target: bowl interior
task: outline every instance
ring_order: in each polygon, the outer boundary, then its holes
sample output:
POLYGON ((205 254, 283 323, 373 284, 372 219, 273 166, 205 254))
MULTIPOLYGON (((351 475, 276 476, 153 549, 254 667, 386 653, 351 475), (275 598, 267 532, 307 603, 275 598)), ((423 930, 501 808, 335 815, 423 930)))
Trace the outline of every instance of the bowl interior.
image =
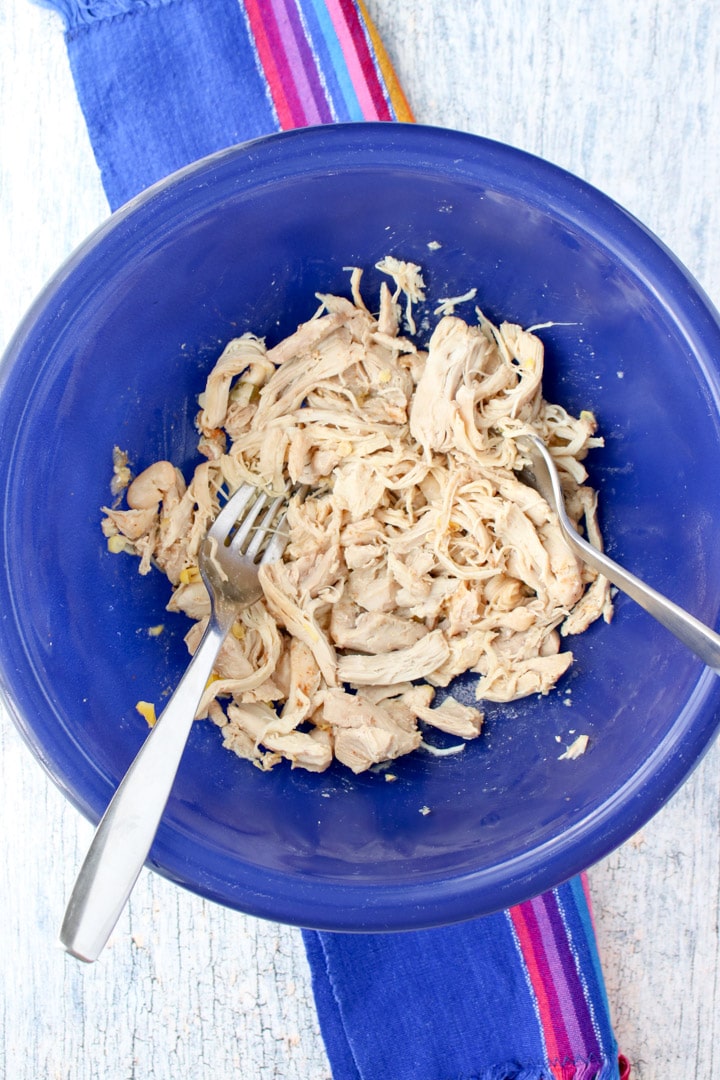
MULTIPOLYGON (((97 819, 148 731, 134 704, 149 699, 161 707, 186 665, 185 618, 164 612, 170 588, 158 573, 141 579, 131 558, 108 555, 100 529, 101 506, 108 503, 113 445, 128 451, 135 470, 166 456, 189 472, 196 459, 193 417, 206 372, 228 339, 249 329, 274 343, 315 311, 314 292, 348 291, 348 265, 367 268, 362 292, 372 305, 380 282, 373 265, 387 253, 423 264, 429 299, 417 322, 427 337, 436 300, 477 287, 477 300, 488 317, 547 326, 545 396, 573 410, 593 409, 607 444, 590 458, 608 553, 707 622, 716 625, 720 608, 720 485, 713 481, 720 458, 720 332, 716 315, 687 274, 650 234, 601 194, 545 163, 479 138, 409 125, 354 125, 279 135, 217 155, 159 185, 117 214, 73 256, 32 309, 5 358, 1 403, 4 567, 0 589, 3 681, 21 730, 56 781, 87 816, 97 819), (158 622, 166 627, 158 639, 147 634, 158 622)), ((267 776, 222 749, 216 727, 197 722, 150 859, 158 870, 211 898, 274 919, 337 929, 407 928, 451 921, 508 905, 564 879, 606 853, 652 815, 683 780, 709 743, 720 719, 719 686, 703 665, 630 601, 618 595, 614 620, 570 641, 577 662, 549 696, 487 708, 487 732, 461 754, 438 759, 421 752, 393 764, 393 784, 379 771, 356 777, 338 765, 320 776, 279 767, 267 776), (581 732, 590 735, 590 749, 576 761, 558 760, 565 745, 581 732)), ((472 701, 475 680, 464 679, 453 690, 472 701)))

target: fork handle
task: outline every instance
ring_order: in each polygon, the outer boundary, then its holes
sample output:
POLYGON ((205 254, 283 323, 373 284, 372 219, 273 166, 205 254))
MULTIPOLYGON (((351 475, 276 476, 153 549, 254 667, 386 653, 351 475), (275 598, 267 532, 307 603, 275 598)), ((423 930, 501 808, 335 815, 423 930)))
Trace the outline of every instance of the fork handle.
POLYGON ((79 959, 90 963, 98 958, 124 907, 149 853, 170 793, 201 697, 209 679, 220 648, 233 620, 212 617, 196 651, 176 689, 118 787, 98 826, 72 891, 60 933, 60 941, 67 951, 79 959))
POLYGON ((720 635, 675 603, 620 566, 581 537, 575 533, 568 518, 564 516, 562 522, 567 541, 575 554, 605 577, 614 585, 628 595, 697 655, 712 670, 720 676, 720 635))

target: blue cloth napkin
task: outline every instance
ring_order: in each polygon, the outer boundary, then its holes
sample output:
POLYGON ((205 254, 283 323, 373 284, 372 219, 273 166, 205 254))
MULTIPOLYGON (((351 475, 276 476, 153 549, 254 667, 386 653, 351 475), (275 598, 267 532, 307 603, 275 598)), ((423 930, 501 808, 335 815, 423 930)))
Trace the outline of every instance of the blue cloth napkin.
POLYGON ((143 0, 37 0, 64 16, 67 52, 79 100, 110 206, 113 210, 160 178, 214 151, 278 130, 315 123, 366 120, 411 119, 411 113, 373 26, 354 0, 143 0))
POLYGON ((454 926, 405 934, 369 935, 304 932, 319 1019, 335 1080, 627 1080, 630 1066, 617 1053, 583 878, 578 878, 508 911, 454 926))
MULTIPOLYGON (((283 128, 344 120, 413 119, 384 49, 361 0, 40 0, 63 15, 69 61, 108 200, 113 209, 165 175, 215 150, 283 128)), ((319 1018, 335 1080, 626 1080, 629 1066, 617 1053, 583 878, 578 879, 505 912, 453 927, 413 933, 356 935, 303 932, 319 1018)))

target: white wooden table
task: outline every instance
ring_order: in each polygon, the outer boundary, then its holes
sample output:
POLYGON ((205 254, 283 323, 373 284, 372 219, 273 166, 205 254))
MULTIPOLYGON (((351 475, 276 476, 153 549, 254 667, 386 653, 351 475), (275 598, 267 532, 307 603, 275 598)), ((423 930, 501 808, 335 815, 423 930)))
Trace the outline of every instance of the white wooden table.
MULTIPOLYGON (((223 910, 145 872, 101 962, 83 967, 56 947, 56 933, 72 878, 90 838, 90 829, 51 786, 4 715, 0 726, 2 825, 0 865, 0 1073, 9 1080, 203 1080, 221 1076, 257 1080, 322 1080, 330 1075, 318 1030, 299 932, 223 910)), ((419 120, 483 134, 535 152, 591 181, 644 221, 679 255, 716 302, 720 300, 720 12, 711 0, 405 0, 368 0, 419 120)), ((720 746, 716 745, 680 793, 655 820, 590 874, 601 950, 617 1035, 638 1080, 709 1079, 720 1076, 720 746)), ((3 347, 32 298, 65 255, 108 213, 71 81, 59 18, 22 0, 3 0, 0 13, 0 341, 3 347)))

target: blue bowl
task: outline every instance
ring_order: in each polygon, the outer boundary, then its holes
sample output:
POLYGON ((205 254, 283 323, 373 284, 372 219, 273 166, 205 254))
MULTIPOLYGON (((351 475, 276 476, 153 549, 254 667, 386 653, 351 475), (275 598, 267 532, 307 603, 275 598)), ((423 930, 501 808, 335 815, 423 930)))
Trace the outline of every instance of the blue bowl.
MULTIPOLYGON (((0 395, 3 563, 0 584, 2 683, 21 733, 56 783, 83 813, 96 822, 148 731, 134 707, 139 698, 162 702, 186 666, 185 618, 164 613, 170 587, 158 573, 140 579, 133 559, 108 555, 98 522, 108 496, 112 447, 124 447, 137 468, 166 456, 188 471, 195 459, 194 400, 215 357, 227 339, 249 329, 275 342, 314 312, 314 291, 347 291, 347 265, 369 267, 387 253, 423 264, 430 301, 475 287, 488 317, 554 325, 541 332, 547 347, 546 395, 573 410, 594 409, 608 445, 590 458, 591 480, 601 491, 602 523, 609 553, 712 626, 720 614, 720 323, 693 279, 647 230, 595 189, 541 160, 477 137, 418 126, 366 124, 319 128, 273 136, 211 156, 160 183, 113 215, 67 262, 30 310, 3 360, 0 395), (155 640, 145 630, 161 621, 167 629, 155 640)), ((577 660, 559 689, 545 697, 489 707, 486 732, 460 755, 438 758, 419 752, 394 764, 394 784, 373 772, 356 777, 338 765, 320 776, 279 767, 267 776, 221 748, 218 730, 208 722, 197 722, 149 861, 155 870, 208 898, 259 916, 310 927, 360 931, 409 929, 448 923, 506 907, 560 882, 611 851, 656 813, 697 764, 720 724, 720 681, 631 601, 618 595, 615 619, 571 641, 577 660), (574 733, 590 735, 589 751, 575 761, 557 760, 574 733)), ((370 270, 363 289, 373 298, 379 281, 370 270)))

